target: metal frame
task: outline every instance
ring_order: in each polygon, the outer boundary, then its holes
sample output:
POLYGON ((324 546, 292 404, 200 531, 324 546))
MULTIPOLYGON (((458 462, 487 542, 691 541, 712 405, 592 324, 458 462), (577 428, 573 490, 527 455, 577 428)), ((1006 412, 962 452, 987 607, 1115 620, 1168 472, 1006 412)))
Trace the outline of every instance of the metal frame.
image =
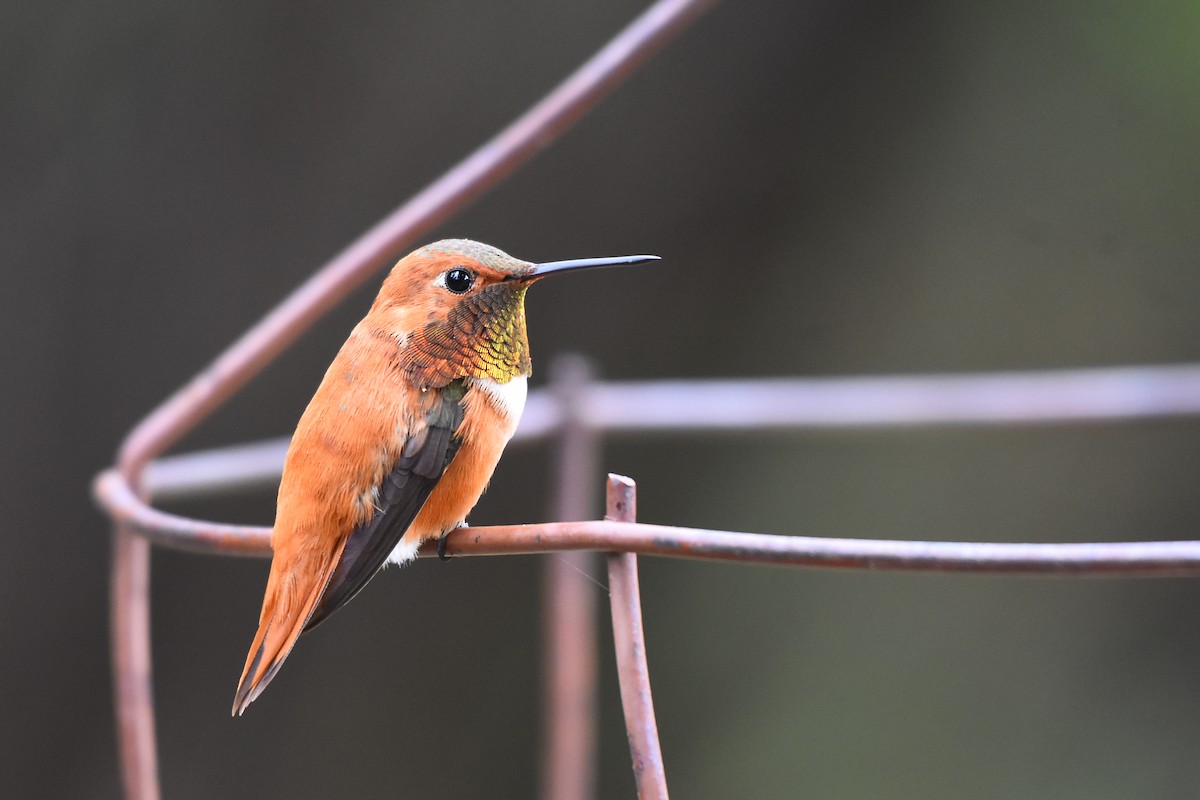
MULTIPOLYGON (((607 552, 619 677, 639 797, 666 798, 667 788, 653 715, 634 553, 821 567, 1023 573, 1154 575, 1200 574, 1200 541, 1091 544, 1004 544, 811 538, 697 530, 635 523, 632 481, 610 475, 607 519, 583 522, 597 478, 596 445, 599 436, 646 431, 696 432, 897 426, 999 425, 1110 421, 1200 414, 1200 365, 969 376, 622 383, 593 383, 579 366, 564 368, 551 390, 532 393, 517 441, 555 438, 560 446, 555 524, 460 529, 447 539, 450 556, 593 551, 607 552)), ((228 555, 267 556, 269 529, 187 519, 155 510, 149 499, 208 494, 277 479, 285 442, 271 441, 160 459, 164 452, 238 391, 325 312, 426 233, 530 159, 706 9, 713 0, 659 0, 537 105, 344 250, 132 430, 120 449, 116 465, 96 478, 94 497, 114 521, 111 608, 114 684, 123 784, 129 800, 159 798, 149 630, 150 545, 228 555)), ((591 593, 571 592, 574 565, 552 561, 547 580, 548 689, 543 797, 559 800, 591 797, 595 747, 595 635, 591 593)))
MULTIPOLYGON (((601 436, 652 430, 684 433, 958 425, 989 426, 1113 422, 1200 414, 1200 365, 947 377, 607 384, 591 382, 585 366, 573 359, 554 368, 551 387, 532 393, 514 444, 557 440, 555 523, 459 529, 448 537, 445 551, 453 557, 562 552, 585 560, 547 562, 545 624, 547 673, 542 795, 549 800, 592 797, 596 740, 595 596, 581 589, 576 570, 588 571, 588 551, 610 552, 609 575, 620 678, 639 797, 667 796, 656 735, 641 627, 634 554, 818 567, 1019 574, 1161 576, 1200 574, 1200 541, 1031 544, 914 541, 775 536, 633 523, 632 481, 609 476, 607 518, 583 522, 599 475, 596 454, 601 436), (772 402, 749 408, 725 400, 765 394, 772 402), (665 408, 681 409, 672 420, 663 420, 665 408), (616 502, 628 494, 624 511, 616 502)), ((117 524, 114 557, 114 653, 123 767, 128 770, 155 764, 148 627, 148 572, 128 548, 153 544, 186 551, 268 557, 270 528, 189 519, 159 511, 142 499, 116 469, 98 475, 94 497, 117 524)), ((147 465, 147 482, 168 498, 210 496, 237 487, 269 484, 279 479, 285 442, 271 441, 170 457, 147 465)), ((129 798, 157 798, 157 777, 152 773, 138 775, 137 794, 126 786, 129 798)))

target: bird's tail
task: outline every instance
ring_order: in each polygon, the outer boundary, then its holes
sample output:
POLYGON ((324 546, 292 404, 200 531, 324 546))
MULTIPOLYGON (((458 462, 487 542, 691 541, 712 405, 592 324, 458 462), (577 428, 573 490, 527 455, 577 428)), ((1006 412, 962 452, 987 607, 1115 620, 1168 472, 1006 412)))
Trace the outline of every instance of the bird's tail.
POLYGON ((333 553, 309 550, 292 554, 276 552, 268 580, 258 629, 249 650, 245 666, 235 694, 232 713, 238 716, 260 695, 282 666, 319 602, 340 559, 344 538, 333 553))

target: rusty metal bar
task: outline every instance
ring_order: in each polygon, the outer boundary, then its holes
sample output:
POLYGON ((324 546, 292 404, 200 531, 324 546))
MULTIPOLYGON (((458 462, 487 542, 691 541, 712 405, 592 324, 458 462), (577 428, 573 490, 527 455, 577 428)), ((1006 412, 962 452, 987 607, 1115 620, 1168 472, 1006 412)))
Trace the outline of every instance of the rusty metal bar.
POLYGON ((589 395, 582 411, 588 424, 599 430, 616 432, 772 429, 778 430, 881 427, 995 426, 1108 421, 1200 415, 1200 364, 1185 364, 1085 369, 944 375, 911 375, 867 377, 613 383, 599 385, 589 395))
MULTIPOLYGON (((505 555, 579 551, 627 551, 647 555, 827 568, 1052 575, 1175 576, 1200 574, 1200 540, 1094 543, 996 543, 859 539, 756 534, 608 521, 581 521, 458 529, 446 538, 446 553, 455 556, 505 555)), ((130 530, 162 546, 213 554, 269 556, 269 528, 197 521, 155 510, 141 502, 115 472, 102 473, 95 486, 96 501, 114 518, 129 525, 130 530)), ((425 558, 436 554, 432 546, 419 552, 425 558)))
MULTIPOLYGON (((642 618, 637 558, 634 553, 609 553, 607 558, 613 631, 619 681, 631 758, 639 800, 666 800, 668 795, 664 764, 659 739, 650 683, 642 618)), ((627 477, 609 474, 606 489, 606 520, 629 523, 636 519, 636 484, 627 477)))
MULTIPOLYGON (((542 797, 546 800, 589 800, 595 793, 597 726, 597 666, 596 593, 584 576, 590 574, 595 559, 590 552, 559 553, 544 559, 544 639, 546 644, 542 779, 542 797)), ((551 382, 561 419, 554 470, 557 482, 556 500, 550 514, 551 520, 574 521, 592 517, 599 472, 599 441, 578 415, 580 401, 588 390, 592 377, 588 363, 582 356, 562 356, 551 365, 551 382)))
MULTIPOLYGON (((619 551, 659 556, 805 567, 956 573, 982 573, 1069 576, 1167 577, 1200 574, 1200 540, 1097 543, 994 543, 828 538, 745 533, 606 521, 588 521, 537 525, 464 528, 449 535, 445 550, 456 555, 505 555, 578 550, 619 551)), ((420 555, 429 556, 435 551, 427 547, 420 555)))
MULTIPOLYGON (((148 505, 136 494, 118 471, 108 470, 97 477, 93 487, 93 494, 97 502, 119 527, 127 529, 128 534, 142 537, 157 545, 195 553, 268 557, 271 553, 269 541, 271 528, 196 520, 160 511, 148 505)), ((113 604, 130 610, 130 606, 117 602, 117 596, 125 593, 125 573, 119 565, 114 565, 113 604)), ((128 557, 117 545, 116 555, 128 557)))
POLYGON ((151 542, 118 524, 113 540, 112 581, 113 591, 110 601, 110 623, 113 633, 112 663, 122 781, 126 796, 143 800, 159 800, 159 788, 152 690, 152 656, 150 644, 149 553, 151 542), (125 644, 121 647, 115 646, 116 641, 125 644))

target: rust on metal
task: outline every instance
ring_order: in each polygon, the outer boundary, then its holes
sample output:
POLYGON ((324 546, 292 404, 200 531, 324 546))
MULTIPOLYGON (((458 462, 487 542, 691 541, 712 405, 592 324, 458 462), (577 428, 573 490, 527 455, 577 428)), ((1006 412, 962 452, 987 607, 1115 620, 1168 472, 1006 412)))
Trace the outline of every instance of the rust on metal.
POLYGON ((126 796, 154 800, 159 799, 159 787, 151 674, 152 662, 149 631, 150 615, 148 588, 150 542, 136 535, 119 521, 113 540, 112 582, 113 592, 110 602, 111 625, 113 632, 112 662, 119 752, 122 766, 122 781, 126 796))
MULTIPOLYGON (((627 552, 609 553, 607 559, 612 619, 617 668, 630 752, 639 800, 666 800, 668 793, 649 676, 643 625, 636 554, 627 552)), ((610 474, 607 483, 606 520, 629 523, 636 519, 636 487, 634 481, 626 477, 610 474)))
MULTIPOLYGON (((1097 543, 1000 543, 886 540, 755 534, 604 520, 460 529, 448 536, 446 550, 457 555, 497 555, 575 550, 624 551, 648 555, 810 567, 945 572, 982 572, 1012 574, 1069 576, 1075 575, 1174 576, 1200 574, 1200 540, 1097 543)), ((434 550, 427 547, 420 555, 432 555, 434 550)))
MULTIPOLYGON (((1007 543, 889 540, 755 534, 603 520, 463 528, 448 535, 445 550, 451 556, 509 555, 579 551, 626 551, 647 555, 824 568, 1052 575, 1175 576, 1200 574, 1200 540, 1084 543, 1007 543)), ((116 472, 106 472, 96 481, 95 492, 98 503, 133 532, 163 546, 199 552, 259 556, 269 555, 269 528, 196 521, 156 510, 139 499, 116 472)), ((418 554, 423 557, 436 556, 435 546, 427 543, 418 554)))

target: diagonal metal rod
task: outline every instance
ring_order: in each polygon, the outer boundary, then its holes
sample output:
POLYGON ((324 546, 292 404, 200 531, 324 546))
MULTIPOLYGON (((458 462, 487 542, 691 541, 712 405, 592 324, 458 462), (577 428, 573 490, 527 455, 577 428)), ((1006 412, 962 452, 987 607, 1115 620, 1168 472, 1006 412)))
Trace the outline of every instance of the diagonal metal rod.
MULTIPOLYGON (((142 492, 140 473, 147 462, 167 449, 219 407, 353 289, 421 236, 503 179, 555 139, 712 4, 715 0, 659 0, 525 114, 345 249, 226 350, 213 363, 143 419, 124 440, 117 458, 118 469, 131 491, 142 492)), ((145 671, 114 675, 123 780, 126 796, 132 800, 154 800, 159 795, 150 672, 147 661, 145 671)), ((115 665, 135 664, 138 652, 148 652, 148 625, 132 625, 147 602, 149 548, 120 525, 114 529, 114 561, 111 574, 111 618, 115 665), (130 580, 145 575, 146 581, 130 580)))
MULTIPOLYGON (((607 558, 613 631, 619 681, 631 759, 639 800, 667 800, 668 792, 648 671, 636 553, 609 553, 607 558)), ((629 523, 636 519, 636 487, 634 481, 626 477, 610 474, 606 486, 606 520, 629 523)))
POLYGON ((225 351, 214 362, 140 422, 127 437, 119 454, 119 464, 126 473, 137 471, 148 459, 160 454, 223 403, 351 291, 417 241, 423 235, 487 191, 548 146, 612 90, 707 9, 716 0, 659 0, 527 112, 343 250, 225 351))

